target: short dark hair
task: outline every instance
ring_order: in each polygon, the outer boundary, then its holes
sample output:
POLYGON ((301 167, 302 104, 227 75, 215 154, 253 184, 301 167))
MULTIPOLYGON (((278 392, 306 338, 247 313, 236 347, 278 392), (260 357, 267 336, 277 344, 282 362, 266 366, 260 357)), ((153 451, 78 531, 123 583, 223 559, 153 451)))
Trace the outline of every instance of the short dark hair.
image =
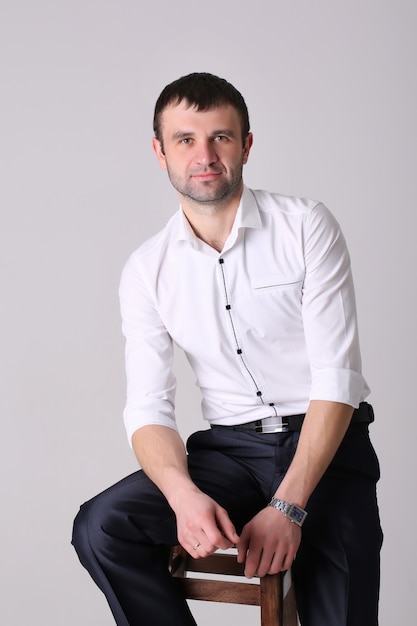
POLYGON ((154 133, 157 140, 162 141, 161 124, 161 114, 166 107, 172 104, 176 105, 185 100, 190 106, 194 107, 199 111, 206 111, 221 106, 231 105, 236 109, 241 119, 242 135, 243 144, 250 130, 248 110, 243 97, 236 88, 224 79, 209 73, 192 73, 176 80, 165 87, 156 101, 153 124, 154 133))

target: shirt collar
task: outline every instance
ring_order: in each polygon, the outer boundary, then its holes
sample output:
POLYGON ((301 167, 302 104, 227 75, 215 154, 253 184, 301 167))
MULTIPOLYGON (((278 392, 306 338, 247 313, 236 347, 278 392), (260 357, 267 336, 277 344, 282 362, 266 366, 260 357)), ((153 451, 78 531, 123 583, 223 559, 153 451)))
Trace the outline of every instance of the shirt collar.
MULTIPOLYGON (((255 197, 250 189, 244 186, 241 198, 231 232, 227 241, 234 241, 237 233, 240 228, 251 228, 258 229, 262 228, 262 221, 255 197)), ((194 233, 180 206, 178 214, 179 218, 178 223, 178 240, 184 240, 189 241, 195 247, 196 243, 201 242, 194 233)))

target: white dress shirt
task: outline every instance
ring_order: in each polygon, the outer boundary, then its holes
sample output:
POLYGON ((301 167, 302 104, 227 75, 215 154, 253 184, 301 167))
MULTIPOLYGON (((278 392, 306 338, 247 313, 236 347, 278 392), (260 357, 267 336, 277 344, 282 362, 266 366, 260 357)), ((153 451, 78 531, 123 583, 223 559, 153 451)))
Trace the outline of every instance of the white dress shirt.
POLYGON ((232 230, 221 253, 197 238, 180 208, 160 233, 145 242, 130 258, 123 271, 120 288, 121 310, 126 346, 127 398, 124 419, 129 440, 136 429, 149 423, 175 428, 175 379, 172 369, 173 341, 184 351, 194 371, 202 396, 202 416, 212 424, 235 425, 274 415, 283 416, 305 412, 312 399, 342 402, 356 407, 370 393, 361 371, 354 292, 348 251, 338 223, 325 206, 315 201, 251 190, 245 187, 232 230))

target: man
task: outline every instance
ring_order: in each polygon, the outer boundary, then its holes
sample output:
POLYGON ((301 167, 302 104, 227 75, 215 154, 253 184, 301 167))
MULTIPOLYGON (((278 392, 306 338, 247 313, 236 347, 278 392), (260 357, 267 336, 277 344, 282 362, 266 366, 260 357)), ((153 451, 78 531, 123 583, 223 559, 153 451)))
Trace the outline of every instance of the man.
POLYGON ((248 159, 252 144, 247 108, 241 94, 228 82, 210 74, 198 73, 181 78, 164 89, 155 106, 153 149, 179 196, 181 207, 162 231, 139 247, 125 266, 120 287, 121 310, 126 341, 127 402, 124 416, 128 434, 142 469, 85 504, 76 518, 73 541, 82 562, 105 594, 118 625, 186 626, 195 622, 166 569, 169 547, 180 542, 195 559, 235 545, 248 578, 292 568, 302 626, 373 626, 378 623, 377 614, 381 536, 375 486, 379 476, 378 463, 367 433, 373 410, 364 400, 369 391, 361 372, 354 296, 348 252, 337 222, 321 203, 248 189, 242 182, 242 169, 248 159), (174 414, 175 379, 172 372, 173 342, 185 351, 202 393, 202 410, 211 427, 188 438, 187 453, 177 430, 174 414))

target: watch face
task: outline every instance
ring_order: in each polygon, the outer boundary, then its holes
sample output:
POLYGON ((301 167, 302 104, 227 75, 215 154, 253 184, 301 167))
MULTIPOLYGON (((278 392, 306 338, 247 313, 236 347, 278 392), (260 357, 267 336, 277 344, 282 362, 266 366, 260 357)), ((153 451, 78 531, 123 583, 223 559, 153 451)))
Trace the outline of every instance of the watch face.
POLYGON ((290 518, 295 522, 299 524, 303 522, 305 516, 305 512, 301 509, 299 507, 293 506, 291 511, 290 514, 290 518))

